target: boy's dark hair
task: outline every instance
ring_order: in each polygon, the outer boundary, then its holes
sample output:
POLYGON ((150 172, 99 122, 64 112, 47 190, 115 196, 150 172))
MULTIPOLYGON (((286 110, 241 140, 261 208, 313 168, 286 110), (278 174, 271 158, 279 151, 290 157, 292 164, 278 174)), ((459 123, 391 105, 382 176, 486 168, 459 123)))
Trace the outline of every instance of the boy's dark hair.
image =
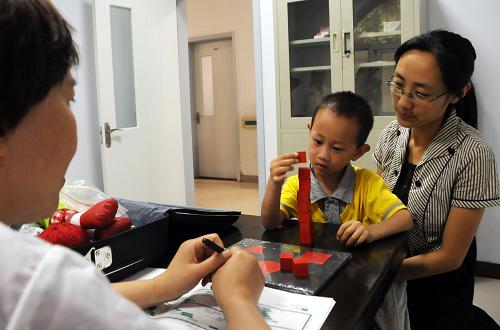
POLYGON ((34 105, 44 99, 53 86, 63 81, 70 68, 78 62, 78 54, 71 35, 70 26, 48 0, 0 0, 0 127, 0 137, 4 136, 18 125, 34 105))
POLYGON ((467 39, 455 33, 442 30, 435 30, 428 33, 412 38, 401 45, 395 52, 395 62, 397 64, 402 55, 411 50, 418 50, 432 53, 436 59, 440 69, 443 81, 449 93, 460 98, 460 101, 454 105, 450 105, 449 110, 454 107, 458 116, 462 118, 467 124, 477 128, 477 103, 474 89, 472 85, 470 90, 463 98, 462 91, 468 82, 469 84, 474 68, 474 64, 476 57, 476 52, 471 42, 467 39))
POLYGON ((324 97, 321 102, 315 109, 311 121, 311 129, 318 111, 325 109, 331 111, 336 114, 343 117, 356 119, 359 125, 359 131, 356 140, 358 147, 363 145, 366 141, 369 134, 373 126, 374 119, 371 108, 367 101, 364 98, 349 91, 344 91, 331 94, 324 97))

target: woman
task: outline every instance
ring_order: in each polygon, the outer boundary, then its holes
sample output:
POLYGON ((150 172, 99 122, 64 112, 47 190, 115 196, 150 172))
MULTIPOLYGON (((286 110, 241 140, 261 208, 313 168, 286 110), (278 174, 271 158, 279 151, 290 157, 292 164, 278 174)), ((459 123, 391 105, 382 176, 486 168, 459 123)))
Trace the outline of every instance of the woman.
POLYGON ((494 155, 490 147, 475 128, 477 124, 476 100, 470 79, 474 69, 475 51, 469 40, 448 31, 433 31, 407 41, 399 47, 395 54, 396 68, 393 75, 387 83, 391 91, 397 120, 389 124, 382 132, 374 154, 379 173, 397 196, 408 206, 415 224, 409 234, 409 253, 398 274, 398 280, 407 280, 408 305, 411 329, 472 329, 476 327, 477 317, 482 311, 472 305, 474 286, 474 267, 476 260, 476 246, 474 237, 485 208, 500 205, 499 187, 494 155))
MULTIPOLYGON (((76 149, 76 123, 69 106, 74 98, 74 80, 69 72, 78 59, 68 25, 48 0, 1 0, 0 5, 0 228, 0 328, 13 329, 41 328, 48 329, 156 329, 161 325, 147 316, 139 307, 151 306, 177 297, 188 291, 202 279, 212 273, 214 295, 222 309, 229 328, 268 328, 255 306, 263 286, 263 276, 254 257, 240 250, 226 251, 220 254, 210 252, 198 238, 183 243, 166 271, 152 280, 120 283, 111 286, 104 276, 80 256, 68 249, 47 244, 37 239, 26 237, 9 229, 6 225, 32 222, 50 215, 57 207, 59 191, 64 182, 64 174, 76 149)), ((205 236, 222 245, 220 238, 215 234, 205 236)))

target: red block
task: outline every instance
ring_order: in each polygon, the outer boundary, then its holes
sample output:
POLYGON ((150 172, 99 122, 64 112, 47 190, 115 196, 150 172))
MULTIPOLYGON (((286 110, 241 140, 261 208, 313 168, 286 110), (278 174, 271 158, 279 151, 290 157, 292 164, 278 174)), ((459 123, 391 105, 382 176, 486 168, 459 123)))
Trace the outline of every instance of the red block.
POLYGON ((298 171, 299 175, 299 183, 305 181, 309 181, 310 183, 310 168, 308 167, 299 167, 298 171))
POLYGON ((312 220, 312 216, 310 211, 308 212, 300 212, 300 210, 298 216, 299 222, 311 222, 312 220))
POLYGON ((298 200, 306 200, 310 201, 310 191, 299 189, 297 192, 297 196, 298 200))
POLYGON ((281 271, 292 271, 293 267, 293 253, 289 252, 284 252, 280 253, 280 263, 281 271))
POLYGON ((299 151, 297 152, 298 154, 298 159, 299 163, 305 163, 307 162, 307 158, 306 153, 305 151, 299 151))
POLYGON ((307 200, 300 200, 299 198, 297 206, 299 213, 303 213, 310 212, 311 206, 310 201, 306 199, 307 200))
POLYGON ((299 258, 294 258, 293 261, 293 272, 295 277, 308 277, 309 275, 308 265, 309 265, 307 261, 299 258))
POLYGON ((300 234, 300 243, 303 244, 312 244, 312 222, 308 221, 300 221, 300 219, 299 218, 300 234))

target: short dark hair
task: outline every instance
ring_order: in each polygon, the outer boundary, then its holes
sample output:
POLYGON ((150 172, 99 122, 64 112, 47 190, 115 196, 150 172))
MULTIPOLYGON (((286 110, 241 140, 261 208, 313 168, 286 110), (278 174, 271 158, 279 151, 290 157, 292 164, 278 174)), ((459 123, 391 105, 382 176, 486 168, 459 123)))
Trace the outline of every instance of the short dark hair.
POLYGON ((470 125, 477 128, 477 102, 473 86, 466 96, 461 95, 464 87, 469 83, 474 70, 474 64, 476 57, 476 52, 471 42, 467 39, 455 33, 443 30, 435 30, 415 37, 402 44, 395 52, 395 62, 397 64, 402 55, 411 50, 418 50, 431 53, 436 59, 440 69, 443 81, 450 94, 459 97, 460 101, 454 105, 450 105, 449 111, 453 107, 456 109, 457 115, 470 125))
POLYGON ((319 105, 315 109, 311 121, 311 129, 312 127, 316 116, 319 111, 325 109, 331 111, 339 116, 343 116, 349 118, 355 118, 359 125, 359 131, 356 140, 358 147, 363 145, 366 141, 369 134, 373 126, 374 119, 372 111, 370 106, 364 98, 349 91, 342 91, 325 96, 319 105))
POLYGON ((29 112, 32 107, 45 98, 53 86, 63 81, 71 67, 78 63, 78 54, 71 35, 71 27, 48 0, 0 0, 0 127, 0 137, 5 135, 16 127, 29 112))

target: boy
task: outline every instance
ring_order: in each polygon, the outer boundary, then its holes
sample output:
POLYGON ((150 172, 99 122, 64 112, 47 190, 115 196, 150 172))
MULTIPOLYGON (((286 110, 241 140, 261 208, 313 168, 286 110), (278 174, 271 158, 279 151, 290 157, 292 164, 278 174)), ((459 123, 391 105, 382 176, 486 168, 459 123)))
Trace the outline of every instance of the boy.
MULTIPOLYGON (((311 173, 311 210, 313 221, 341 224, 337 236, 339 240, 347 245, 357 245, 370 242, 400 232, 409 230, 412 226, 411 215, 398 198, 390 192, 381 178, 370 170, 351 167, 350 160, 356 161, 371 148, 365 142, 373 125, 373 117, 370 107, 364 99, 350 92, 340 92, 326 96, 315 110, 308 127, 310 131, 309 150, 311 173)), ((267 185, 261 212, 263 224, 266 229, 273 229, 279 226, 285 218, 291 218, 297 216, 298 175, 292 176, 285 182, 287 172, 293 169, 292 165, 298 162, 297 153, 290 153, 279 157, 271 162, 270 175, 267 185)))
MULTIPOLYGON (((371 148, 365 143, 373 124, 373 116, 369 105, 364 99, 350 92, 340 92, 326 96, 315 110, 311 120, 307 127, 310 131, 309 144, 309 153, 311 173, 311 212, 313 221, 340 224, 337 234, 339 241, 348 246, 355 246, 374 241, 412 228, 412 219, 408 210, 388 188, 381 177, 366 169, 352 167, 350 163, 362 157, 371 148)), ((290 153, 279 157, 271 162, 270 175, 262 205, 261 214, 263 224, 266 229, 275 229, 287 218, 296 217, 298 213, 297 206, 298 176, 294 175, 286 180, 287 174, 298 161, 298 153, 290 153)), ((408 328, 408 316, 406 308, 405 282, 393 284, 389 290, 386 298, 375 318, 378 328, 399 329, 408 328)))

